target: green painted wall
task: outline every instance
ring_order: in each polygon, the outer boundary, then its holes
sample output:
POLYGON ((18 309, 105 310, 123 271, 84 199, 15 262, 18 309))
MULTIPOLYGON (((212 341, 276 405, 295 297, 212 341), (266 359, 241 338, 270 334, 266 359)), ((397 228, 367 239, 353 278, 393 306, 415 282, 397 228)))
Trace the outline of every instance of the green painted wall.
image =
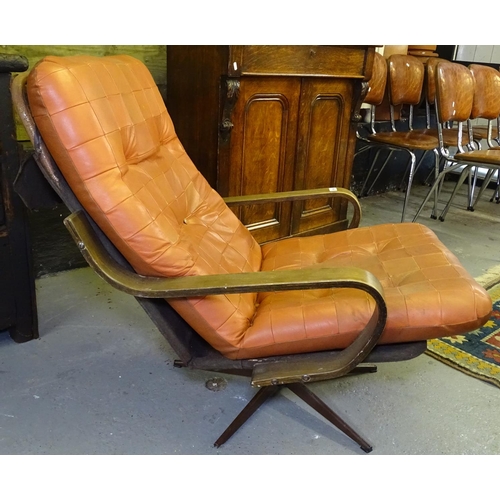
MULTIPOLYGON (((101 56, 109 55, 126 54, 133 56, 142 61, 148 67, 154 78, 164 99, 166 99, 166 45, 99 45, 93 46, 79 45, 0 45, 0 53, 21 55, 27 58, 29 63, 29 72, 35 63, 46 55, 60 56, 77 55, 81 54, 101 56)), ((17 135, 18 139, 22 141, 28 139, 26 134, 19 120, 16 120, 17 135)))

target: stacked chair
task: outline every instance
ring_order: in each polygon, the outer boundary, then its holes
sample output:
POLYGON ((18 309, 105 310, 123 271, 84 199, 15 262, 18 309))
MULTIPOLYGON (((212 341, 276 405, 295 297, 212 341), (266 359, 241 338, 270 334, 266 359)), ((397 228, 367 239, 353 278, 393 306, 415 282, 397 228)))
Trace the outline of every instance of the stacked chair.
MULTIPOLYGON (((458 127, 451 121, 442 124, 441 131, 441 136, 442 142, 438 150, 439 154, 439 163, 436 164, 435 170, 430 172, 426 182, 432 186, 433 181, 440 177, 440 182, 431 191, 434 195, 434 203, 430 218, 437 219, 438 204, 440 192, 444 176, 439 177, 439 173, 445 169, 449 172, 454 162, 450 160, 449 148, 457 148, 458 134, 458 127)), ((425 101, 426 111, 426 133, 433 135, 439 142, 439 135, 437 123, 432 118, 434 109, 434 117, 436 114, 436 109, 435 105, 436 97, 436 69, 438 64, 447 61, 438 57, 433 58, 429 58, 426 63, 425 101)), ((462 148, 467 148, 470 142, 468 134, 462 134, 461 139, 461 144, 462 148)), ((474 134, 475 146, 480 147, 481 133, 474 134)), ((413 220, 417 219, 420 213, 419 209, 413 220)), ((472 176, 468 176, 471 183, 472 176)))
POLYGON ((423 63, 413 56, 398 54, 391 55, 387 61, 387 79, 382 78, 377 72, 384 71, 385 58, 376 53, 379 60, 374 66, 373 76, 369 84, 370 90, 365 98, 364 102, 371 105, 371 133, 365 137, 357 136, 367 144, 359 150, 357 154, 370 148, 386 149, 390 152, 369 189, 365 189, 367 181, 371 175, 378 157, 379 150, 371 166, 360 195, 369 193, 389 161, 390 155, 395 151, 403 151, 408 154, 409 160, 404 177, 408 176, 402 213, 401 222, 405 221, 406 213, 412 185, 415 174, 426 152, 433 152, 436 171, 439 171, 439 143, 436 134, 429 133, 427 129, 413 129, 414 113, 414 108, 421 103, 424 85, 425 72, 423 63), (381 102, 380 93, 384 91, 382 87, 387 80, 387 93, 390 109, 391 131, 377 132, 374 128, 376 108, 381 102), (396 110, 403 107, 408 110, 408 118, 396 119, 396 110), (416 151, 422 151, 419 163, 417 163, 416 151))
POLYGON ((178 355, 175 366, 250 377, 251 385, 258 389, 254 397, 214 443, 222 446, 275 391, 287 387, 369 453, 373 447, 309 389, 311 382, 376 371, 374 363, 410 359, 425 351, 427 339, 464 333, 482 326, 491 315, 491 299, 429 228, 416 223, 385 224, 359 228, 360 209, 356 197, 348 190, 333 187, 306 191, 223 200, 206 182, 184 151, 151 74, 141 62, 129 56, 44 57, 26 77, 20 74, 13 84, 13 101, 34 146, 35 157, 45 176, 72 213, 64 222, 91 267, 112 286, 134 295, 178 355), (230 209, 234 204, 290 201, 315 196, 341 197, 352 204, 354 216, 349 229, 337 233, 285 239, 259 245, 230 209))
MULTIPOLYGON (((445 175, 460 168, 462 169, 459 179, 445 207, 438 218, 443 221, 457 192, 467 177, 471 178, 471 169, 481 167, 488 169, 488 173, 476 200, 480 197, 494 173, 500 168, 500 151, 493 139, 493 130, 500 114, 500 74, 496 69, 483 65, 473 64, 468 67, 455 63, 445 61, 438 64, 436 71, 436 112, 440 150, 448 165, 437 176, 428 194, 417 212, 417 217, 432 194, 438 192, 445 175), (488 121, 486 140, 489 147, 485 149, 477 148, 478 135, 474 136, 472 121, 476 119, 483 119, 488 121), (445 143, 443 131, 450 120, 457 124, 457 134, 454 144, 445 143), (451 153, 451 145, 455 152, 451 153), (468 145, 463 147, 464 141, 468 145)), ((468 210, 474 210, 473 190, 475 186, 469 183, 468 210)))

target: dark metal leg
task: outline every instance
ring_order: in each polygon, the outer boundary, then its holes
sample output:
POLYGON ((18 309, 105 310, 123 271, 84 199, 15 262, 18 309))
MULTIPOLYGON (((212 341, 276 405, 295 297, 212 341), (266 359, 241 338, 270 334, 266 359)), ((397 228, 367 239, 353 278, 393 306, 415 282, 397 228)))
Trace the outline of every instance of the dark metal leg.
POLYGON ((295 394, 319 413, 330 422, 358 444, 360 445, 361 449, 367 453, 372 451, 373 447, 358 434, 341 418, 303 384, 297 383, 293 383, 286 386, 295 394))
POLYGON ((216 441, 214 444, 215 447, 219 447, 227 441, 250 417, 269 397, 275 394, 275 392, 279 390, 280 386, 267 386, 260 389, 251 400, 216 441))
POLYGON ((362 364, 364 365, 359 365, 352 369, 346 376, 353 375, 368 373, 376 373, 377 371, 377 365, 373 364, 362 364))

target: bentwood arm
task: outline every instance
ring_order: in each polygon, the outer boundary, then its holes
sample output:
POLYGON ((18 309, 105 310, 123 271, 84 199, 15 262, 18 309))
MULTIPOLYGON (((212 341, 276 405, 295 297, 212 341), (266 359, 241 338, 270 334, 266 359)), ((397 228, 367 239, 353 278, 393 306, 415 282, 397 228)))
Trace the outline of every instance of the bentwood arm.
POLYGON ((88 263, 103 279, 116 288, 137 297, 148 298, 161 298, 194 297, 207 295, 323 288, 354 288, 364 291, 374 299, 374 308, 372 316, 364 328, 352 343, 333 358, 327 355, 313 362, 296 360, 283 370, 281 366, 273 364, 263 364, 256 373, 252 384, 260 386, 282 384, 298 381, 306 382, 334 378, 348 373, 367 356, 376 344, 385 326, 387 311, 382 286, 376 277, 369 272, 359 268, 346 267, 338 268, 304 269, 280 271, 225 274, 173 278, 149 277, 139 275, 127 269, 116 261, 103 246, 83 212, 75 212, 66 218, 64 222, 88 263))
POLYGON ((349 227, 349 229, 358 227, 361 219, 361 207, 357 198, 350 190, 338 187, 329 187, 327 188, 320 188, 304 190, 291 191, 261 194, 256 194, 228 197, 224 198, 225 203, 229 206, 235 206, 266 203, 273 202, 277 203, 282 202, 307 200, 319 198, 340 198, 345 199, 351 204, 354 209, 349 227))

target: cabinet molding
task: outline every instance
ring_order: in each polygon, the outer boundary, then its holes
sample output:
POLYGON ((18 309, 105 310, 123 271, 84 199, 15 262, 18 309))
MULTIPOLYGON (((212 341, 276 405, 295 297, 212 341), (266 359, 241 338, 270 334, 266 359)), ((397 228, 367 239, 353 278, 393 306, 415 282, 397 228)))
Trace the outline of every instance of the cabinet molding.
MULTIPOLYGON (((349 188, 356 137, 355 132, 360 116, 359 110, 373 63, 374 46, 305 46, 167 46, 167 106, 178 135, 191 159, 213 187, 223 196, 230 196, 336 186, 349 188)), ((234 208, 237 214, 260 243, 294 234, 310 234, 342 229, 347 225, 345 202, 325 200, 234 208)))

